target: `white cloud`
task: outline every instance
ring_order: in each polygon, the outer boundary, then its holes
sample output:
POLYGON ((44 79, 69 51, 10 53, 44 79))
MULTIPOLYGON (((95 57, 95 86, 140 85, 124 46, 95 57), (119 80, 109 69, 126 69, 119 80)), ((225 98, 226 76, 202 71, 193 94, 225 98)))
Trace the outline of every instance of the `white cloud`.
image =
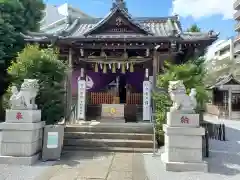
POLYGON ((233 2, 236 0, 173 0, 172 5, 172 12, 181 16, 184 17, 192 16, 194 19, 198 19, 204 17, 208 17, 214 15, 222 15, 223 17, 223 19, 231 19, 233 16, 234 11, 233 8, 233 2))

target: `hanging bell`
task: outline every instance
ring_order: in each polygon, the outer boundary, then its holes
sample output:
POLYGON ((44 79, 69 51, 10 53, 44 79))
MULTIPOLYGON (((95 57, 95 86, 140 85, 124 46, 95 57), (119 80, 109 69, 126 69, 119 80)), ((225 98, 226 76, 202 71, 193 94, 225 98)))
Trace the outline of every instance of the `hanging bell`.
POLYGON ((95 72, 98 72, 98 63, 96 63, 95 66, 95 72))
POLYGON ((130 72, 134 72, 134 67, 132 62, 131 61, 130 68, 130 72))
POLYGON ((105 63, 103 66, 103 72, 105 75, 107 71, 107 67, 105 63))
POLYGON ((112 65, 112 73, 116 73, 116 66, 114 62, 112 65))

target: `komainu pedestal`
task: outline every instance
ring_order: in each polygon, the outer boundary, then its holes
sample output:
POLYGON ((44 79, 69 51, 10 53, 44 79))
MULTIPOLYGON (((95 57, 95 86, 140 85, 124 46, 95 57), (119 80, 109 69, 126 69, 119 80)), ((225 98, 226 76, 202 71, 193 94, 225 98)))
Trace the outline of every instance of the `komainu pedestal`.
POLYGON ((8 164, 12 164, 29 165, 34 164, 39 158, 39 154, 42 148, 42 144, 43 128, 46 123, 41 121, 41 110, 37 110, 37 106, 35 103, 35 98, 37 94, 38 90, 38 85, 37 80, 30 79, 26 79, 23 83, 19 92, 15 86, 12 87, 12 95, 10 99, 11 109, 6 110, 6 122, 0 124, 0 128, 2 131, 2 138, 0 154, 0 163, 8 164))
POLYGON ((185 88, 182 81, 174 81, 170 82, 169 89, 169 93, 171 98, 173 102, 173 106, 167 114, 167 124, 163 125, 163 129, 165 133, 165 151, 161 157, 167 171, 199 171, 208 172, 208 164, 202 160, 202 137, 205 133, 205 129, 199 126, 199 115, 194 112, 196 106, 196 102, 195 97, 196 93, 193 88, 189 96, 186 93, 185 88))

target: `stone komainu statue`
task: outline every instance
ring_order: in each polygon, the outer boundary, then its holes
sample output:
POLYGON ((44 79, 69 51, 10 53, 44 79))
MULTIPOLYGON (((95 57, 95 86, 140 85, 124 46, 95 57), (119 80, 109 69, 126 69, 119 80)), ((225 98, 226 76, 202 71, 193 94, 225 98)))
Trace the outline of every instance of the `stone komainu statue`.
POLYGON ((39 87, 38 80, 34 79, 24 79, 24 81, 21 86, 20 90, 19 92, 16 86, 12 86, 12 95, 10 98, 11 109, 37 109, 37 105, 35 103, 35 99, 39 90, 39 87))
POLYGON ((189 96, 186 94, 186 89, 184 85, 182 80, 177 80, 179 81, 169 81, 169 85, 168 90, 171 100, 172 100, 173 104, 170 110, 171 112, 175 111, 179 111, 187 113, 194 113, 197 105, 196 96, 196 89, 192 88, 190 93, 189 96))

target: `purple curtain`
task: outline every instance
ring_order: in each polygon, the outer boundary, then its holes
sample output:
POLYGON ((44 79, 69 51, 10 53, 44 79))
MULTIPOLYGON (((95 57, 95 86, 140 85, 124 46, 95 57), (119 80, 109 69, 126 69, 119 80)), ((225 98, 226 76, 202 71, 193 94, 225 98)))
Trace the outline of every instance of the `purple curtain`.
MULTIPOLYGON (((115 73, 109 72, 105 74, 104 74, 101 72, 96 72, 88 70, 86 73, 87 75, 87 90, 91 92, 96 92, 102 90, 106 88, 108 84, 115 80, 117 76, 125 76, 126 80, 126 83, 131 85, 137 92, 142 92, 142 86, 144 78, 144 70, 140 71, 139 70, 135 72, 126 72, 126 74, 123 74, 120 72, 115 73)), ((72 74, 72 92, 73 96, 76 96, 77 94, 77 80, 80 74, 80 70, 74 70, 72 74)))

